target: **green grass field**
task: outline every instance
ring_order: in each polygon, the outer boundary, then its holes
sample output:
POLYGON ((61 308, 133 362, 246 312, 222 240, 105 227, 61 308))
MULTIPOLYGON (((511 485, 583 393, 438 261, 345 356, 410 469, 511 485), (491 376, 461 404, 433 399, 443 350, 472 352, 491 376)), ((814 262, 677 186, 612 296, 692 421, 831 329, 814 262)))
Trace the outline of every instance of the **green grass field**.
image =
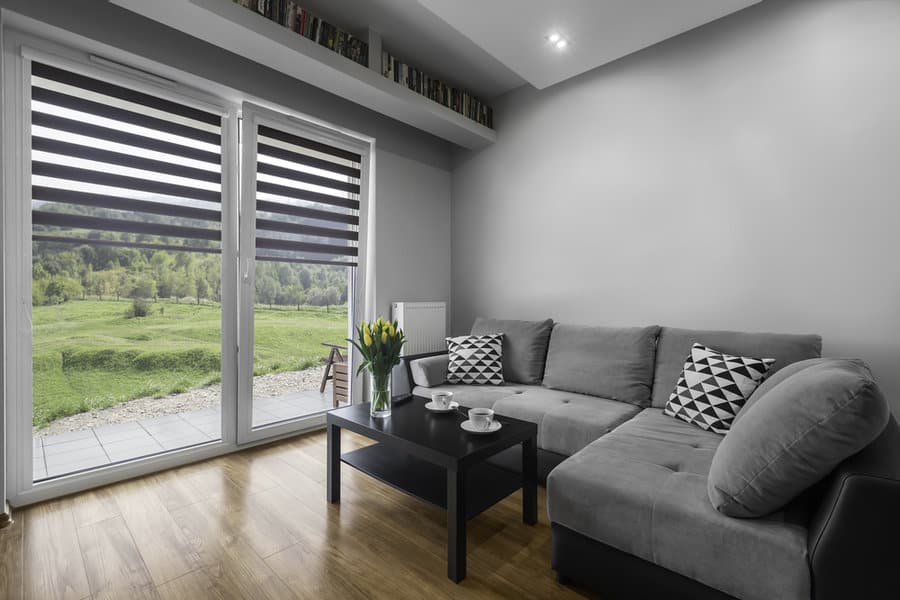
MULTIPOLYGON (((217 304, 178 304, 167 302, 151 303, 151 316, 140 318, 126 317, 132 301, 86 300, 33 308, 33 342, 34 426, 42 426, 62 417, 147 396, 160 397, 220 381, 220 361, 221 311, 217 304)), ((340 342, 347 337, 346 309, 332 307, 329 313, 318 307, 301 310, 285 307, 269 309, 257 307, 255 314, 254 374, 300 370, 320 363, 328 353, 321 342, 340 342)))

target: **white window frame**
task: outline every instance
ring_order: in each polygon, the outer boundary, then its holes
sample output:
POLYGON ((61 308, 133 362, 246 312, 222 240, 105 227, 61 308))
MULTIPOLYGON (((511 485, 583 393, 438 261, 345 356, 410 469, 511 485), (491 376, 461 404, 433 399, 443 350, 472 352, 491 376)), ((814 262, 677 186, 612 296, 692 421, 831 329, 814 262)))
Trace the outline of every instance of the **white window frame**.
MULTIPOLYGON (((4 278, 2 296, 4 375, 0 392, 5 408, 5 434, 7 493, 12 506, 21 506, 233 452, 251 446, 323 427, 324 415, 259 428, 250 435, 239 435, 239 430, 252 412, 252 399, 247 395, 246 366, 239 366, 239 331, 252 321, 252 309, 241 302, 247 282, 239 281, 240 252, 256 255, 253 246, 239 246, 239 220, 241 184, 238 141, 242 103, 249 102, 248 111, 281 127, 286 125, 334 145, 341 145, 366 157, 361 181, 359 258, 354 292, 348 316, 349 326, 370 312, 374 285, 374 264, 368 267, 370 212, 374 204, 374 178, 368 171, 374 168, 375 140, 227 87, 2 9, 2 43, 3 79, 0 91, 3 95, 2 186, 0 237, 4 278), (93 471, 55 478, 34 485, 32 470, 32 410, 30 120, 30 63, 34 59, 88 75, 102 75, 103 79, 223 115, 222 152, 222 440, 190 448, 98 468, 93 471)), ((362 388, 357 377, 351 396, 353 402, 360 401, 362 388)))
MULTIPOLYGON (((240 267, 239 321, 238 336, 239 340, 238 369, 239 396, 250 400, 238 404, 238 443, 245 444, 284 434, 324 427, 326 414, 322 412, 257 427, 252 427, 254 323, 255 289, 256 193, 257 132, 259 124, 361 155, 360 200, 361 214, 369 184, 368 178, 371 144, 357 138, 324 126, 246 101, 242 107, 241 139, 242 167, 240 222, 240 245, 242 252, 240 267)), ((350 283, 352 293, 348 294, 348 324, 347 337, 352 337, 358 300, 355 281, 350 283)), ((352 370, 354 357, 350 355, 348 369, 352 370)), ((351 399, 356 386, 351 380, 351 399)), ((361 231, 359 246, 363 236, 361 231)))

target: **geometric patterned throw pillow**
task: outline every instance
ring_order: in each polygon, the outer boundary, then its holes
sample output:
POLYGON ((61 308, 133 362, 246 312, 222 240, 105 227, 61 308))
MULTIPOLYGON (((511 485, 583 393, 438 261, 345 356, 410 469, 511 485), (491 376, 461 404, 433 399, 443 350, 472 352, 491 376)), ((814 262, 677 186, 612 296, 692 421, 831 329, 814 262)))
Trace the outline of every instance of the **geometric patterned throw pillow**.
POLYGON ((448 348, 449 360, 447 382, 451 383, 500 385, 504 383, 502 368, 502 346, 503 334, 490 334, 486 335, 472 335, 446 338, 448 348))
POLYGON ((680 419, 706 430, 724 434, 728 432, 736 415, 776 361, 770 357, 761 359, 736 356, 722 353, 695 342, 681 375, 664 409, 664 414, 680 419))

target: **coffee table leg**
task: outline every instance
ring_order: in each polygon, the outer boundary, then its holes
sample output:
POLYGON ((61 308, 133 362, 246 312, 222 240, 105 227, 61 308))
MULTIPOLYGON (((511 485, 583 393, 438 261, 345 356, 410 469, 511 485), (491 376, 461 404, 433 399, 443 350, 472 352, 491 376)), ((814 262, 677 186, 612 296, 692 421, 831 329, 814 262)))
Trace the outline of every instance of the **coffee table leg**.
POLYGON ((459 582, 466 577, 466 479, 464 470, 455 471, 447 469, 447 509, 448 551, 447 555, 448 565, 448 577, 455 582, 459 582))
POLYGON ((341 428, 333 424, 327 424, 327 501, 330 503, 340 503, 340 480, 341 458, 341 428))
POLYGON ((530 525, 537 524, 537 452, 536 441, 533 437, 523 442, 522 446, 523 508, 523 522, 530 525))

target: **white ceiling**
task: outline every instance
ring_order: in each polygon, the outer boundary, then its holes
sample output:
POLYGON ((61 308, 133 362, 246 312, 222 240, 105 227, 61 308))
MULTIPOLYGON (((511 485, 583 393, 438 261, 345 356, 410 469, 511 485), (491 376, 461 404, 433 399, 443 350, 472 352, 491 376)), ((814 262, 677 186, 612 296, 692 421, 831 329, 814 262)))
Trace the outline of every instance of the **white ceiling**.
MULTIPOLYGON (((542 89, 754 4, 762 0, 444 0, 417 0, 423 5, 504 65, 537 88, 542 89), (563 50, 556 50, 545 38, 552 31, 558 31, 572 43, 563 50)), ((404 2, 413 13, 412 2, 404 2)))
POLYGON ((525 80, 511 70, 415 0, 303 0, 300 5, 352 32, 361 33, 370 27, 381 34, 384 47, 399 58, 424 70, 432 75, 469 90, 481 97, 489 99, 507 92, 524 84, 525 80))

